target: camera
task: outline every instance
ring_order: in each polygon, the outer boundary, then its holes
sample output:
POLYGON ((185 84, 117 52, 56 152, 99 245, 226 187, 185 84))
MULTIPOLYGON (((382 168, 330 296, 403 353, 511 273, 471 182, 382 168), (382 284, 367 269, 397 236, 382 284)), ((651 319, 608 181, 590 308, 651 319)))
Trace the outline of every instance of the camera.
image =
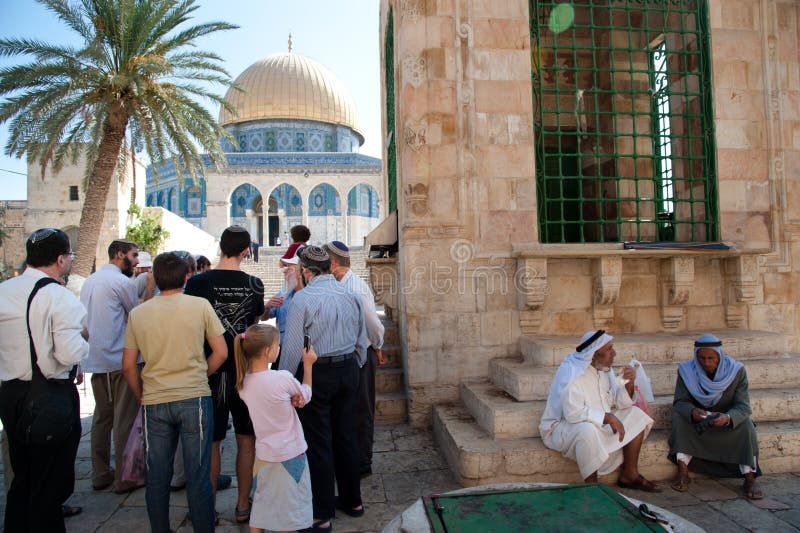
POLYGON ((695 423, 695 428, 698 434, 703 434, 708 428, 712 427, 714 421, 718 419, 721 416, 720 413, 715 413, 715 414, 707 416, 699 422, 695 423))

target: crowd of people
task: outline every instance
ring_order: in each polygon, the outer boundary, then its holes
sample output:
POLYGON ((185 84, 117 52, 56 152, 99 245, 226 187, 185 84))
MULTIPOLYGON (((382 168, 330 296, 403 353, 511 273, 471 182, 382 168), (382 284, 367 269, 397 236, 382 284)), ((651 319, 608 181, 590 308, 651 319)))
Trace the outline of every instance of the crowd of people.
MULTIPOLYGON (((219 263, 181 251, 162 253, 152 259, 133 242, 117 239, 108 246, 109 261, 84 281, 79 299, 63 286, 75 256, 65 232, 45 227, 26 239, 26 271, 0 285, 0 410, 11 459, 4 476, 13 475, 5 510, 5 531, 65 531, 64 519, 81 511, 65 504, 74 487, 74 463, 81 431, 76 383, 89 371, 96 404, 91 429, 92 488, 125 493, 144 485, 151 531, 169 532, 169 492, 185 487, 194 531, 215 531, 215 492, 231 485, 231 478, 220 473, 222 446, 231 420, 236 442, 237 500, 234 519, 256 531, 331 531, 337 510, 355 518, 364 514, 360 480, 372 472, 376 367, 383 363, 383 330, 369 286, 350 270, 350 250, 337 240, 322 246, 307 245, 311 234, 304 225, 291 228, 292 243, 280 260, 285 283, 278 294, 266 298, 262 281, 240 269, 252 239, 245 229, 232 225, 221 234, 219 263), (121 474, 123 451, 137 416, 141 416, 145 464, 144 483, 127 480, 121 474), (274 317, 277 327, 262 323, 274 317)), ((615 377, 613 337, 602 330, 587 333, 560 366, 553 381, 539 430, 544 444, 575 461, 586 483, 622 467, 617 485, 652 492, 662 490, 638 472, 639 453, 653 423, 639 397, 634 369, 627 366, 615 377)), ((760 499, 757 440, 749 402, 747 377, 743 365, 726 354, 719 338, 706 334, 697 340, 693 357, 679 366, 674 398, 669 458, 678 466, 670 487, 683 492, 690 482, 689 470, 723 476, 743 476, 745 496, 760 499)))
POLYGON ((65 531, 64 519, 81 511, 65 504, 74 486, 74 462, 81 433, 76 384, 89 372, 96 404, 91 427, 92 488, 124 493, 143 487, 152 532, 169 531, 169 492, 185 487, 194 531, 213 531, 218 520, 214 493, 231 485, 231 478, 220 473, 222 447, 231 419, 236 442, 237 501, 234 520, 250 524, 251 531, 330 531, 336 509, 352 516, 364 515, 359 480, 371 472, 376 366, 382 358, 383 329, 369 287, 349 270, 349 249, 338 240, 323 246, 306 246, 311 234, 304 225, 291 228, 292 243, 280 260, 285 281, 279 294, 266 298, 262 281, 241 271, 242 262, 253 250, 249 232, 234 225, 221 233, 219 261, 213 269, 207 258, 180 251, 162 253, 153 259, 130 240, 116 240, 108 246, 109 261, 84 281, 79 299, 63 286, 74 258, 67 235, 50 227, 33 233, 26 242, 27 268, 21 276, 0 284, 3 310, 0 314, 0 388, 2 421, 6 431, 14 477, 8 492, 5 531, 65 531), (23 429, 27 403, 38 394, 39 373, 43 383, 56 383, 57 402, 71 406, 67 436, 36 443, 23 429), (123 452, 137 416, 141 416, 145 464, 144 483, 122 477, 123 452), (278 328, 261 323, 275 317, 278 328))

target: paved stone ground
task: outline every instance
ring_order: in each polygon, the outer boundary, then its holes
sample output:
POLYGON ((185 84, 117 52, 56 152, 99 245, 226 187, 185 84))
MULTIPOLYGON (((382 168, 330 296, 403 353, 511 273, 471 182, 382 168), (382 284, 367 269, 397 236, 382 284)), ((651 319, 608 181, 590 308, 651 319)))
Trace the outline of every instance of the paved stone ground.
MULTIPOLYGON (((422 495, 439 493, 460 488, 436 447, 430 431, 411 428, 407 424, 377 427, 374 454, 373 475, 362 480, 362 494, 367 510, 364 516, 356 519, 344 516, 335 521, 335 532, 379 532, 394 517, 422 495)), ((695 479, 687 493, 678 493, 667 488, 663 494, 651 495, 635 491, 620 491, 633 497, 669 509, 711 532, 768 531, 775 533, 785 531, 800 531, 800 473, 764 475, 760 480, 767 498, 756 505, 741 497, 740 480, 695 479)), ((140 489, 128 495, 117 495, 107 491, 92 491, 90 477, 89 430, 94 403, 90 387, 81 387, 81 408, 84 434, 78 451, 75 492, 68 503, 84 507, 82 515, 67 520, 67 531, 73 533, 115 532, 136 533, 149 531, 144 500, 144 490, 140 489)), ((218 494, 217 507, 222 519, 217 532, 246 532, 248 527, 235 524, 233 519, 236 491, 233 487, 218 494)), ((180 533, 191 533, 185 490, 171 494, 171 526, 180 533)), ((223 454, 223 473, 234 474, 235 440, 230 431, 223 454)), ((0 508, 0 516, 5 512, 5 497, 0 508)))

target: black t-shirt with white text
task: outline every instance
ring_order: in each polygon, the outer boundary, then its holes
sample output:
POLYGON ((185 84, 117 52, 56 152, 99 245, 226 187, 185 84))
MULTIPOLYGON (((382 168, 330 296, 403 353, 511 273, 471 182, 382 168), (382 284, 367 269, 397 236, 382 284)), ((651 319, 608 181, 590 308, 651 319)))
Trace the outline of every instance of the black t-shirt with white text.
MULTIPOLYGON (((185 294, 204 298, 209 301, 225 329, 224 337, 228 348, 228 358, 219 370, 231 370, 235 369, 233 338, 242 333, 250 326, 258 322, 265 311, 263 282, 258 278, 237 270, 221 270, 213 269, 192 277, 187 282, 185 288, 185 294)), ((210 355, 210 347, 206 341, 206 356, 210 355)))

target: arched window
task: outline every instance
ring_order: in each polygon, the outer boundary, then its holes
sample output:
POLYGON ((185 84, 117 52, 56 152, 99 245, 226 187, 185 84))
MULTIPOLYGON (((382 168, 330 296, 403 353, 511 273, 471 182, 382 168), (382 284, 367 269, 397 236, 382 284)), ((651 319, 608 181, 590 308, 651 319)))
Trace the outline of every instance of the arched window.
POLYGON ((186 198, 186 217, 195 217, 202 216, 202 195, 200 187, 196 186, 192 186, 186 190, 185 194, 186 198))
POLYGON ((316 186, 311 192, 309 196, 309 216, 326 216, 330 215, 337 216, 341 215, 341 207, 338 193, 334 187, 327 183, 323 183, 316 186))

